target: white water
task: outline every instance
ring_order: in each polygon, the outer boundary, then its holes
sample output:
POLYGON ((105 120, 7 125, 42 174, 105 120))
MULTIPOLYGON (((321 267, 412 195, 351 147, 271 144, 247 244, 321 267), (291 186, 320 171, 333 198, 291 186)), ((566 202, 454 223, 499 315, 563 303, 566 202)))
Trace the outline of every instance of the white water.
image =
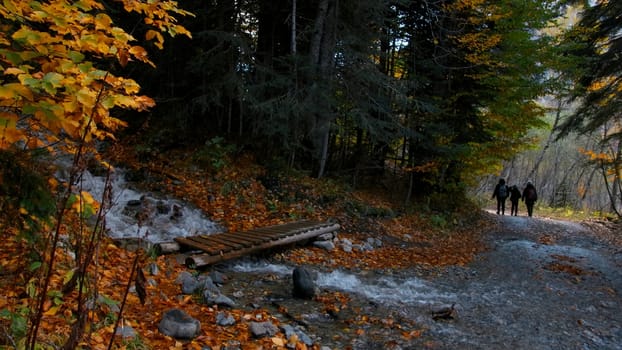
MULTIPOLYGON (((376 302, 386 304, 416 304, 449 303, 457 301, 457 296, 453 294, 440 292, 426 281, 415 277, 410 277, 403 279, 391 277, 384 277, 370 278, 339 270, 336 270, 328 273, 318 272, 315 277, 315 282, 318 287, 343 291, 358 294, 376 302)), ((292 274, 293 268, 285 265, 271 264, 264 262, 244 262, 235 263, 232 269, 238 272, 251 273, 272 273, 284 276, 292 274)))
MULTIPOLYGON (((125 178, 125 172, 118 168, 111 174, 112 196, 112 204, 105 216, 107 233, 111 238, 141 238, 153 243, 171 241, 176 237, 210 233, 222 231, 215 223, 206 218, 202 211, 174 198, 157 197, 152 194, 139 192, 129 188, 125 178), (147 218, 139 225, 136 215, 137 210, 147 214, 147 218), (136 204, 133 210, 128 210, 128 203, 136 204)), ((85 171, 82 177, 81 184, 84 190, 89 192, 96 201, 101 202, 105 186, 105 177, 93 176, 90 172, 85 171)))

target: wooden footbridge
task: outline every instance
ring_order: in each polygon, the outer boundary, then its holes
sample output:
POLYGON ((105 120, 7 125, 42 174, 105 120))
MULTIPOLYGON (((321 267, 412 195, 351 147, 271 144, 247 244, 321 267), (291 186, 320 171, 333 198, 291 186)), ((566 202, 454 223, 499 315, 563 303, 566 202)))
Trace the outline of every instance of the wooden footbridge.
POLYGON ((305 220, 280 225, 270 226, 242 232, 221 233, 175 238, 175 242, 179 245, 181 250, 202 251, 198 253, 189 255, 185 260, 186 265, 192 268, 213 264, 217 262, 240 257, 278 246, 290 244, 312 238, 320 235, 338 230, 340 226, 336 223, 305 220))

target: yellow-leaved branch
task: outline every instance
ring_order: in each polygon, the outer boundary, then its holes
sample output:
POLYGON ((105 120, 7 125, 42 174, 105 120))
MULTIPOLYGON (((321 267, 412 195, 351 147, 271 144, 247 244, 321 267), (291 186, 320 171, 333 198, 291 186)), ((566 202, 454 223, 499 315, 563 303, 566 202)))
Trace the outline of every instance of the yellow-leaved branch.
POLYGON ((93 0, 71 1, 34 1, 4 0, 0 5, 0 67, 0 150, 12 147, 35 148, 45 147, 61 140, 69 143, 81 140, 110 138, 125 123, 110 113, 114 108, 130 109, 142 111, 155 105, 151 98, 139 94, 140 86, 132 79, 114 75, 108 68, 112 61, 123 67, 132 61, 153 65, 143 44, 150 42, 161 49, 164 42, 163 34, 191 36, 189 32, 177 22, 176 16, 183 16, 191 14, 181 9, 172 1, 151 1, 119 0, 125 10, 141 14, 148 29, 145 38, 136 38, 115 24, 100 1, 93 0))

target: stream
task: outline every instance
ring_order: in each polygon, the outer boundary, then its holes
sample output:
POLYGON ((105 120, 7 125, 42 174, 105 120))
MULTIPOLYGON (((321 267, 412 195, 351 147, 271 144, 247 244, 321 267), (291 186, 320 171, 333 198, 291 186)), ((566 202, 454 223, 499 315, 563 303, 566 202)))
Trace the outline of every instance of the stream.
MULTIPOLYGON (((112 189, 112 202, 109 209, 106 213, 106 226, 108 235, 114 239, 142 239, 152 243, 172 241, 175 237, 222 232, 222 228, 207 218, 200 209, 174 198, 152 193, 138 191, 131 181, 127 181, 128 173, 125 169, 117 168, 112 172, 110 182, 112 189), (140 214, 142 219, 138 220, 140 214)), ((95 200, 101 201, 106 185, 106 178, 102 176, 96 176, 88 171, 84 171, 80 183, 83 189, 91 194, 95 200)))
MULTIPOLYGON (((305 331, 317 344, 335 349, 622 349, 622 251, 601 242, 580 224, 541 218, 501 216, 496 230, 487 233, 486 239, 491 249, 477 256, 474 262, 465 267, 451 267, 430 271, 377 272, 373 271, 355 272, 343 270, 325 271, 309 266, 321 295, 343 293, 350 299, 338 312, 328 313, 316 299, 307 301, 292 299, 291 266, 264 260, 244 259, 218 265, 231 279, 222 287, 225 294, 232 296, 242 308, 264 307, 287 322, 295 322, 304 326, 305 331), (451 310, 450 317, 438 317, 438 310, 451 310)), ((178 200, 133 190, 125 177, 125 171, 118 169, 113 176, 113 205, 106 215, 108 234, 114 238, 141 238, 152 242, 171 241, 173 237, 220 231, 219 227, 204 216, 201 211, 178 200), (136 212, 145 212, 149 215, 139 223, 136 212)), ((100 198, 104 188, 103 178, 85 172, 81 185, 96 198, 100 198)))

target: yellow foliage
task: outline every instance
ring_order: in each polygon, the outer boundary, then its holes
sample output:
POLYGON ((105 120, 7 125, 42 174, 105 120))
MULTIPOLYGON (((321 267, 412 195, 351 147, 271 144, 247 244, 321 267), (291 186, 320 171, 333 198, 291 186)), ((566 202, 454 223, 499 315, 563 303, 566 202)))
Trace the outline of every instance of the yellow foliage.
MULTIPOLYGON (((155 104, 149 97, 138 95, 141 87, 133 80, 115 76, 109 72, 97 69, 97 62, 88 61, 87 57, 108 61, 115 58, 123 67, 130 61, 143 62, 153 66, 144 48, 136 44, 136 39, 114 23, 100 0, 35 2, 31 1, 5 0, 0 3, 0 14, 3 19, 0 35, 0 66, 3 70, 3 79, 0 83, 0 107, 4 108, 0 118, 0 149, 5 149, 18 142, 28 140, 27 147, 45 147, 47 143, 66 138, 68 142, 85 139, 112 137, 119 128, 125 126, 124 122, 112 116, 109 110, 116 108, 146 110, 155 104)), ((178 8, 175 1, 153 1, 115 0, 122 3, 126 11, 140 14, 150 28, 147 32, 147 40, 161 48, 164 42, 163 32, 172 35, 191 35, 186 29, 178 25, 175 16, 186 16, 192 14, 178 8)))

